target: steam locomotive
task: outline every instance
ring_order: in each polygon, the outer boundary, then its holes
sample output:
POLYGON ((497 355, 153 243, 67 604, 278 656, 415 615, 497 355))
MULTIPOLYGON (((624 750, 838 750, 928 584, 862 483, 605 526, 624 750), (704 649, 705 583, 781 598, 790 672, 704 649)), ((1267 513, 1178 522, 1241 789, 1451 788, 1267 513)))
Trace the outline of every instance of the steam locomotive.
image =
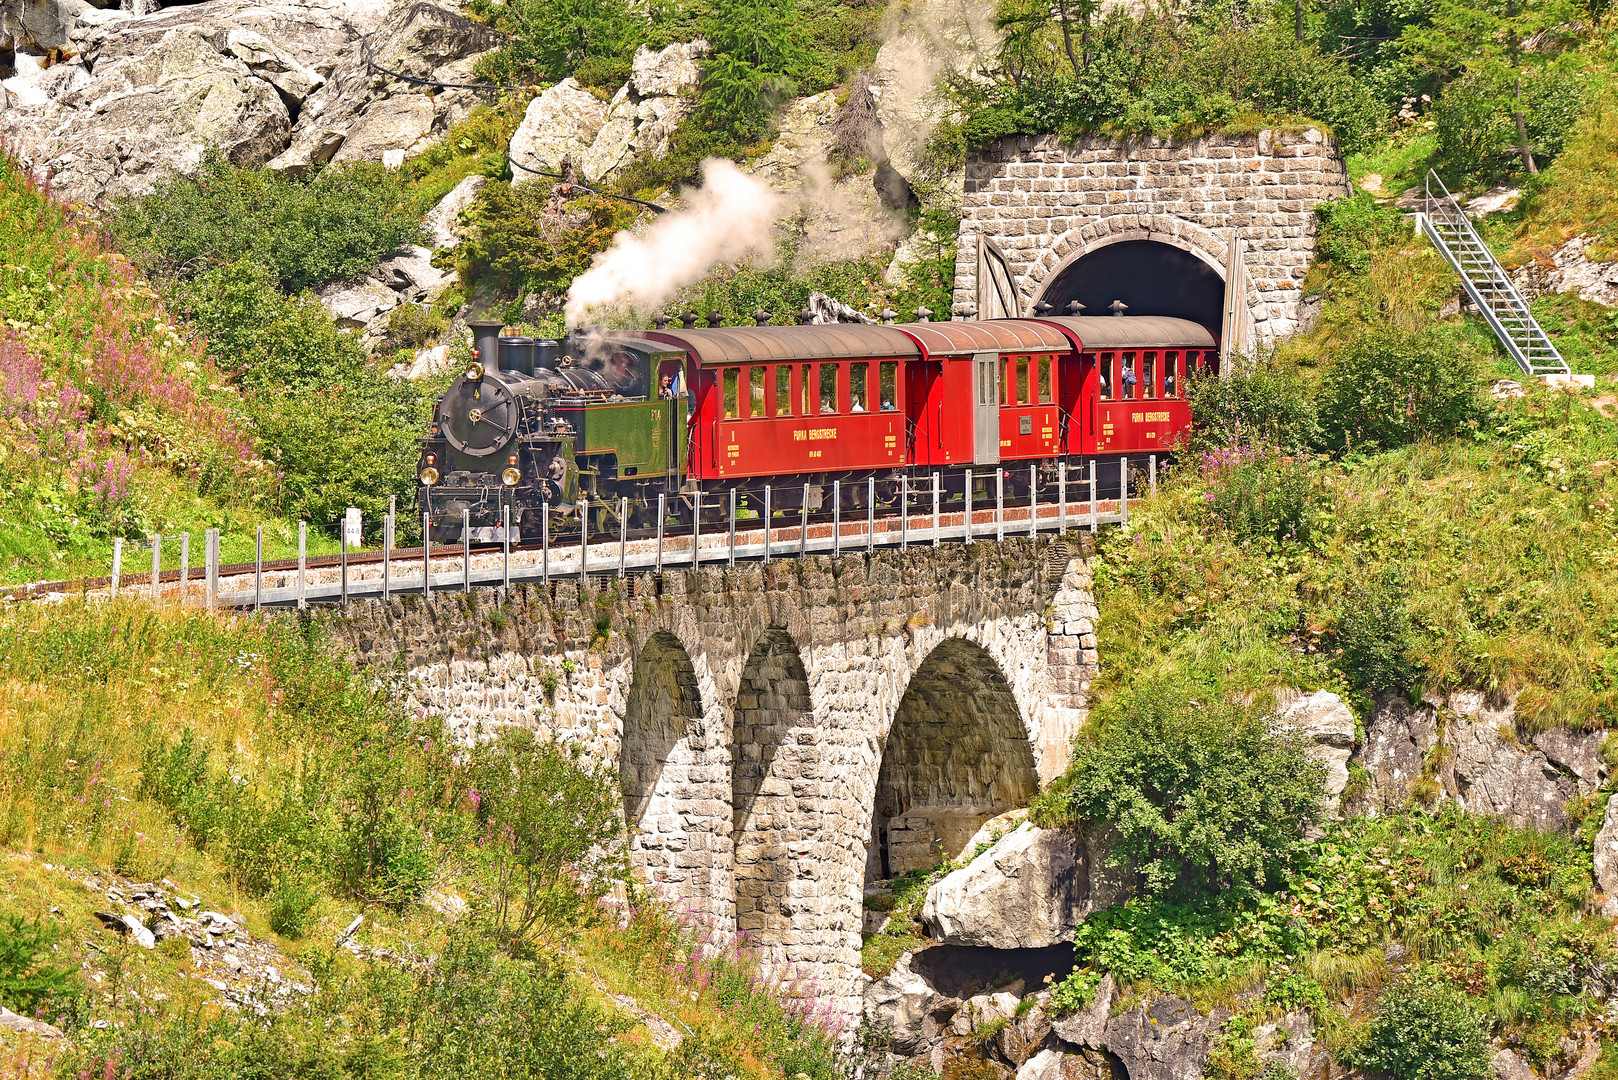
POLYGON ((473 322, 474 361, 437 402, 418 469, 433 541, 461 540, 465 521, 474 541, 499 541, 508 507, 515 540, 538 538, 546 512, 555 537, 586 526, 594 533, 655 525, 660 494, 668 520, 683 523, 718 502, 702 493, 735 488, 751 506, 761 505, 764 485, 773 485, 771 509, 792 513, 828 512, 835 490, 848 510, 863 510, 873 491, 879 504, 894 505, 907 475, 917 492, 938 473, 945 503, 965 500, 969 477, 976 497, 993 497, 996 469, 1011 498, 1050 481, 1062 460, 1076 471, 1126 455, 1171 451, 1190 426, 1189 383, 1219 368, 1219 341, 1200 323, 1160 316, 1066 316, 890 325, 849 324, 696 328, 688 312, 683 327, 631 332, 582 332, 556 342, 504 334, 497 322, 473 322))

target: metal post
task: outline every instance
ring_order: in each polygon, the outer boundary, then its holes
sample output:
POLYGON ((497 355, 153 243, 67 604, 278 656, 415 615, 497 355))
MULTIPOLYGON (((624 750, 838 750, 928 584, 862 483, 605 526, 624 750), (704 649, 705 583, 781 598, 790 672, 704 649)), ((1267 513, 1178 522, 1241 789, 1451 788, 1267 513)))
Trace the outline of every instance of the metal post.
POLYGON ((424 510, 422 517, 423 537, 423 591, 424 599, 430 598, 430 514, 424 510))
POLYGON ((1058 529, 1060 534, 1065 534, 1067 530, 1067 498, 1066 493, 1067 463, 1064 457, 1059 463, 1058 472, 1058 496, 1059 500, 1058 529))
POLYGON ((382 593, 384 601, 391 599, 391 563, 395 534, 395 512, 393 508, 393 500, 390 496, 390 511, 384 522, 383 540, 382 593))
POLYGON ((113 541, 113 555, 110 592, 111 597, 116 598, 120 582, 122 550, 124 541, 122 537, 115 537, 113 541))
POLYGON ((996 541, 1004 541, 1004 481, 1005 471, 1003 467, 997 467, 995 471, 996 485, 996 541))
MULTIPOLYGON (((470 517, 469 508, 463 508, 463 528, 462 532, 463 542, 463 592, 470 592, 471 560, 470 517)), ((346 585, 344 598, 346 603, 346 585)))
POLYGON ((160 578, 162 537, 161 533, 152 536, 152 563, 151 586, 151 598, 155 604, 160 598, 160 578))
POLYGON ((901 518, 900 541, 901 551, 907 551, 908 547, 908 474, 901 475, 901 497, 900 512, 901 518))
POLYGON ((1094 534, 1098 527, 1098 498, 1097 467, 1096 462, 1093 457, 1089 463, 1090 522, 1090 531, 1094 534))
POLYGON ((964 526, 964 543, 973 544, 973 472, 970 468, 965 473, 965 482, 964 489, 965 503, 964 526))
POLYGON ((767 564, 770 560, 770 546, 772 518, 772 490, 770 485, 766 485, 764 489, 764 505, 763 509, 764 523, 764 548, 763 561, 767 564))
POLYGON ((699 487, 694 494, 693 503, 693 549, 692 565, 695 569, 700 564, 700 518, 702 495, 699 487))
POLYGON ((581 581, 585 580, 588 575, 589 516, 589 499, 586 494, 582 500, 582 509, 580 518, 581 526, 580 561, 580 573, 581 581))
POLYGON ((340 524, 340 603, 346 606, 348 599, 348 532, 345 518, 340 524))
POLYGON ((627 497, 621 497, 620 504, 620 544, 617 576, 621 579, 625 577, 625 571, 627 551, 627 527, 628 505, 629 501, 627 497))
POLYGON ((729 526, 728 549, 728 566, 735 567, 736 522, 736 515, 737 503, 736 490, 733 485, 729 493, 729 526))
POLYGON ((657 534, 656 572, 661 574, 663 569, 664 545, 664 535, 666 512, 666 493, 659 493, 658 497, 657 520, 656 526, 657 534))
POLYGON ((840 520, 840 480, 834 480, 833 487, 833 551, 834 557, 840 556, 840 539, 841 535, 840 520))
POLYGON ((262 595, 262 551, 263 527, 259 525, 256 529, 255 552, 255 588, 254 611, 261 611, 262 595))
POLYGON ((542 583, 548 587, 549 580, 549 502, 545 500, 542 504, 542 520, 541 524, 542 542, 542 583))
POLYGON ((510 586, 511 521, 511 507, 508 502, 502 506, 502 532, 503 542, 502 587, 505 592, 509 594, 510 586))
POLYGON ((937 547, 940 543, 940 473, 936 471, 932 475, 932 546, 937 547))
POLYGON ((297 580, 297 606, 300 610, 307 606, 306 597, 306 521, 300 520, 298 526, 298 557, 297 580))
POLYGON ((805 556, 807 548, 809 501, 809 484, 805 483, 803 487, 801 507, 800 547, 799 552, 800 559, 805 556))
POLYGON ((1030 537, 1037 537, 1038 533, 1037 510, 1037 465, 1030 464, 1030 537))
POLYGON ((218 529, 208 529, 205 535, 205 603, 209 611, 215 610, 218 593, 219 559, 219 544, 220 538, 218 529))
POLYGON ((1120 482, 1121 486, 1119 503, 1120 507, 1120 519, 1122 523, 1127 524, 1128 518, 1129 479, 1128 468, 1128 459, 1126 455, 1120 459, 1120 482))
POLYGON ((1149 455, 1149 480, 1151 493, 1155 495, 1157 488, 1157 455, 1154 453, 1149 455))
POLYGON ((875 476, 868 478, 867 505, 867 526, 866 530, 867 544, 867 553, 874 551, 875 498, 875 476))
POLYGON ((189 531, 180 533, 181 548, 180 563, 180 603, 183 608, 185 603, 189 576, 189 531))

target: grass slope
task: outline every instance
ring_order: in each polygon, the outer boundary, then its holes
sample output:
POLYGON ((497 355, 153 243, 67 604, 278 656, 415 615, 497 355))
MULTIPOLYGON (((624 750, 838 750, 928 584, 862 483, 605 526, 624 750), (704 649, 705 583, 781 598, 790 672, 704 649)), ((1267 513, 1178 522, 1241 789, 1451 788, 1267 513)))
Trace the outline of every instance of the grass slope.
POLYGON ((273 1075, 397 1077, 833 1077, 837 1065, 832 1026, 785 972, 766 973, 739 944, 676 917, 623 882, 623 863, 564 846, 618 822, 617 783, 553 748, 493 746, 451 754, 433 720, 402 716, 385 696, 295 626, 124 604, 14 606, 0 613, 0 912, 26 922, 0 921, 0 1003, 61 1024, 65 1043, 0 1031, 0 1074, 37 1076, 208 1077, 273 1075), (155 882, 241 920, 289 979, 314 987, 261 1014, 229 1005, 215 984, 218 958, 173 938, 148 951, 103 928, 91 912, 114 907, 89 881, 155 882), (65 971, 66 992, 27 997, 20 975, 65 971), (365 915, 356 951, 332 947, 357 912, 365 915), (535 782, 531 800, 510 784, 518 761, 535 782), (21 945, 26 927, 45 928, 38 949, 21 945), (596 906, 609 889, 628 903, 596 906))

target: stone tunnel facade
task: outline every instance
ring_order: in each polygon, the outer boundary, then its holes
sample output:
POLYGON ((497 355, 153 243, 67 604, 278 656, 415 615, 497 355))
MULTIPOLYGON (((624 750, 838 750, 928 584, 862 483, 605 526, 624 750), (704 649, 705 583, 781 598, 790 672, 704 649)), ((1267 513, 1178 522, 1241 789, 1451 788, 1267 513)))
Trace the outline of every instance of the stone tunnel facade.
POLYGON ((442 715, 461 737, 472 740, 511 724, 581 746, 620 776, 632 863, 663 895, 748 938, 853 1013, 858 1009, 863 884, 957 853, 984 820, 1026 801, 1065 767, 1070 740, 1082 724, 1097 663, 1088 563, 1075 542, 1059 539, 909 550, 519 588, 503 598, 492 592, 404 598, 314 614, 361 663, 399 678, 400 691, 417 709, 442 715))
MULTIPOLYGON (((1243 287, 1241 300, 1255 340, 1281 338, 1297 328, 1303 280, 1316 243, 1315 206, 1350 191, 1347 172, 1338 148, 1320 130, 1309 128, 1297 131, 1266 130, 1247 135, 1215 134, 1193 139, 1154 138, 1125 140, 1091 137, 1069 142, 1052 135, 1009 137, 969 156, 966 165, 953 300, 957 312, 970 305, 986 316, 981 277, 991 273, 982 248, 986 241, 1003 261, 1009 290, 1004 315, 1034 315, 1037 302, 1052 301, 1060 314, 1069 295, 1058 286, 1077 264, 1117 244, 1158 245, 1184 252, 1223 283, 1227 279, 1232 237, 1242 239, 1243 287)), ((1135 299, 1133 314, 1174 314, 1197 319, 1195 312, 1163 308, 1135 299)), ((1106 293, 1090 301, 1088 315, 1105 314, 1106 293)), ((1172 289, 1173 283, 1159 280, 1153 288, 1172 289)))

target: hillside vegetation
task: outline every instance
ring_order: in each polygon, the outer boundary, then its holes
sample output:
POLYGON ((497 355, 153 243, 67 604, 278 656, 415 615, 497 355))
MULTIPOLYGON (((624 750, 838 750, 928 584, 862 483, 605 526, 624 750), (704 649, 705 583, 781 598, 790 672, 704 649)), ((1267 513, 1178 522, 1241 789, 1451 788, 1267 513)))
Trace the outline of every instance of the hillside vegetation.
POLYGON ((268 624, 128 603, 7 608, 0 621, 0 1004, 59 1025, 71 1036, 66 1044, 7 1033, 0 1040, 0 1071, 7 1075, 203 1078, 249 1076, 655 1078, 840 1076, 834 1032, 807 1002, 784 1004, 790 973, 763 970, 747 950, 651 902, 625 872, 617 778, 520 732, 470 751, 453 747, 435 720, 404 715, 383 688, 336 660, 319 636, 286 619, 268 624), (162 939, 148 950, 92 917, 150 881, 182 917, 209 908, 239 920, 267 967, 232 973, 217 952, 190 946, 165 918, 132 908, 162 939), (347 948, 333 947, 357 912, 366 917, 347 948))

